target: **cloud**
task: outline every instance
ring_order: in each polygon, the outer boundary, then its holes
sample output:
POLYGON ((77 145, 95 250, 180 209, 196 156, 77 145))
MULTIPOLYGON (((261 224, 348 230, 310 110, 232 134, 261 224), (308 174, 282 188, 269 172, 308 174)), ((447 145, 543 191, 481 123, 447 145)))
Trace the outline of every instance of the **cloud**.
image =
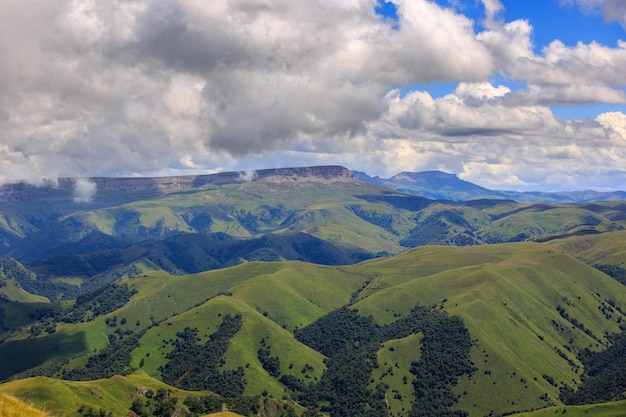
POLYGON ((239 175, 239 181, 242 182, 251 182, 257 179, 257 175, 256 171, 249 169, 244 172, 240 172, 239 175))
POLYGON ((593 14, 602 14, 607 21, 611 22, 616 21, 626 30, 626 3, 622 0, 561 0, 560 4, 567 5, 577 5, 583 12, 593 14))
POLYGON ((97 184, 89 179, 87 178, 77 178, 74 183, 73 192, 73 198, 74 202, 81 203, 88 203, 92 201, 96 194, 97 190, 97 184))
MULTIPOLYGON (((284 0, 199 2, 190 0, 109 0, 47 0, 27 9, 21 0, 0 1, 0 133, 0 179, 185 174, 303 164, 338 163, 379 174, 393 170, 442 169, 492 181, 499 172, 521 184, 527 180, 515 170, 530 170, 554 155, 575 157, 574 149, 586 149, 585 142, 611 146, 580 155, 584 164, 597 163, 604 169, 617 166, 611 158, 623 152, 614 137, 619 128, 602 118, 579 124, 558 119, 549 110, 551 104, 626 103, 622 70, 626 65, 626 43, 609 46, 595 43, 566 46, 555 40, 536 55, 532 40, 533 25, 527 20, 503 21, 501 1, 483 0, 485 25, 481 26, 462 13, 426 0, 396 0, 398 21, 390 22, 375 14, 375 0, 284 0), (457 89, 447 97, 435 98, 425 91, 400 92, 402 87, 439 81, 458 83, 457 89), (522 144, 553 149, 554 152, 524 154, 522 144), (519 89, 493 83, 497 76, 518 82, 519 89), (517 160, 506 159, 507 147, 517 150, 517 160)), ((603 2, 604 10, 613 10, 610 2, 603 2)))
POLYGON ((557 118, 547 106, 538 104, 510 105, 510 98, 516 94, 507 87, 486 83, 461 83, 454 92, 440 98, 434 98, 424 91, 415 91, 402 97, 397 89, 385 96, 390 110, 380 121, 372 124, 372 129, 378 137, 386 137, 384 148, 379 153, 385 165, 397 167, 393 161, 407 161, 413 170, 434 169, 458 173, 465 179, 494 188, 502 188, 503 182, 519 190, 600 188, 605 187, 623 187, 626 176, 621 160, 626 157, 626 115, 620 112, 603 113, 596 120, 570 121, 557 118))
POLYGON ((595 120, 599 123, 605 128, 610 131, 611 131, 624 141, 626 141, 626 115, 621 112, 608 112, 599 115, 595 120))
POLYGON ((491 27, 495 25, 498 20, 498 15, 504 10, 504 6, 502 4, 499 0, 481 0, 485 9, 486 14, 485 23, 485 27, 491 27))

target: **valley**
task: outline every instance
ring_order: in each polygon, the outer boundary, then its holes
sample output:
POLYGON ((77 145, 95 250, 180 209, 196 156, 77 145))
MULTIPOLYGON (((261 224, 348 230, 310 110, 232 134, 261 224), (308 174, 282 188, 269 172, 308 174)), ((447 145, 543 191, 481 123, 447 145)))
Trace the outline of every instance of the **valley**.
POLYGON ((173 180, 112 181, 101 179, 91 202, 74 202, 70 180, 48 189, 23 185, 4 192, 0 212, 0 341, 0 391, 62 416, 81 416, 90 408, 124 416, 134 406, 156 416, 157 401, 196 416, 219 411, 222 404, 244 416, 444 415, 457 416, 581 414, 617 416, 623 413, 625 388, 617 378, 602 389, 605 397, 573 405, 575 391, 607 382, 585 373, 602 361, 601 353, 618 351, 626 324, 626 285, 621 281, 626 254, 626 203, 619 201, 564 203, 524 203, 501 199, 458 201, 430 199, 361 181, 342 167, 312 167, 304 169, 266 170, 246 179, 240 173, 173 180), (146 397, 141 387, 163 396, 146 397), (215 410, 199 405, 205 396, 215 410))

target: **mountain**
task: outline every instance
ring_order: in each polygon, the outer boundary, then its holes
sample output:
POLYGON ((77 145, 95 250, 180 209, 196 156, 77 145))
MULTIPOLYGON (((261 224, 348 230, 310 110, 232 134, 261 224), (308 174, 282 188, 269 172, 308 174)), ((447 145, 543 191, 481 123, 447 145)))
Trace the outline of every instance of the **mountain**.
MULTIPOLYGON (((600 351, 611 343, 609 335, 620 332, 626 309, 626 287, 596 269, 586 265, 551 245, 536 243, 513 243, 467 247, 426 246, 407 251, 395 257, 376 259, 349 266, 322 266, 299 262, 251 262, 234 267, 192 275, 174 276, 153 270, 118 282, 132 289, 113 310, 96 315, 94 307, 120 296, 93 296, 81 300, 83 319, 70 323, 63 318, 76 307, 63 306, 64 314, 48 315, 39 305, 40 320, 57 329, 51 333, 46 330, 34 337, 25 337, 25 328, 12 328, 0 345, 1 377, 25 377, 36 374, 77 379, 97 374, 97 379, 139 368, 156 379, 166 380, 172 371, 179 383, 201 369, 175 372, 173 363, 185 364, 184 353, 202 346, 209 353, 228 320, 240 320, 228 337, 219 340, 224 348, 216 358, 217 369, 224 380, 214 387, 220 393, 242 373, 243 396, 256 396, 265 392, 275 398, 290 398, 314 407, 324 405, 298 386, 352 374, 351 366, 367 370, 358 362, 334 362, 335 352, 342 352, 341 345, 329 351, 316 346, 334 340, 327 336, 317 339, 313 330, 306 339, 301 335, 324 319, 322 328, 343 334, 334 344, 348 337, 347 324, 352 322, 352 335, 362 341, 349 349, 368 345, 364 330, 380 327, 380 338, 373 346, 373 366, 364 386, 349 388, 376 392, 378 383, 385 388, 387 403, 394 415, 406 415, 414 398, 414 382, 421 355, 433 354, 426 349, 439 325, 451 335, 454 323, 468 330, 467 346, 472 366, 441 386, 457 399, 452 409, 466 411, 472 416, 509 413, 562 404, 559 398, 559 387, 579 387, 584 366, 577 354, 587 348, 600 351), (430 325, 408 331, 415 306, 435 306, 417 311, 430 325), (346 323, 341 317, 350 311, 366 320, 361 322, 352 314, 346 323), (184 336, 194 329, 192 340, 184 336)), ((4 327, 14 322, 16 310, 5 305, 4 327)))
MULTIPOLYGON (((599 409, 568 406, 563 402, 607 402, 610 417, 623 394, 608 356, 620 354, 626 321, 626 204, 622 201, 578 203, 524 203, 498 198, 458 201, 427 198, 361 180, 344 167, 309 167, 189 177, 98 179, 65 179, 39 187, 23 184, 4 186, 0 211, 0 359, 0 390, 62 415, 88 415, 96 406, 123 416, 137 399, 137 407, 158 407, 151 398, 167 403, 166 390, 182 392, 175 404, 188 410, 203 395, 210 404, 232 398, 249 408, 242 415, 288 416, 321 413, 332 416, 500 415, 546 408, 555 412, 583 413, 599 409), (146 399, 136 377, 165 391, 146 399), (49 400, 69 395, 72 410, 49 400)), ((396 181, 447 190, 462 188, 466 194, 487 191, 448 174, 430 173, 426 178, 410 174, 396 175, 396 181)), ((214 411, 199 407, 196 416, 214 411)))
POLYGON ((462 201, 484 199, 500 199, 505 198, 501 193, 487 189, 466 181, 459 179, 458 176, 438 171, 414 172, 402 172, 388 179, 383 179, 379 177, 371 177, 364 172, 353 171, 353 175, 361 181, 370 182, 409 194, 419 195, 426 198, 437 200, 445 200, 462 201))
MULTIPOLYGON (((38 277, 18 284, 30 286, 32 294, 52 299, 71 299, 121 278, 147 270, 160 269, 172 274, 181 275, 254 261, 298 260, 329 265, 350 264, 374 257, 395 255, 415 246, 438 244, 463 246, 524 241, 546 241, 564 236, 597 233, 626 228, 626 205, 620 202, 581 203, 577 204, 518 203, 510 200, 490 199, 465 201, 435 200, 400 192, 359 180, 343 167, 310 167, 258 171, 254 173, 229 173, 195 177, 92 179, 96 187, 90 201, 75 201, 72 180, 61 180, 58 186, 36 187, 22 184, 19 193, 15 194, 16 184, 0 207, 0 256, 12 257, 38 277)), ((0 288, 10 299, 17 300, 19 290, 13 284, 0 288)), ((439 181, 454 182, 453 176, 432 174, 427 185, 439 181)), ((463 183, 467 190, 476 190, 470 183, 463 183)))
POLYGON ((460 179, 456 175, 437 171, 413 172, 402 172, 387 179, 372 177, 363 172, 353 171, 354 177, 362 181, 369 182, 409 194, 419 195, 426 198, 440 200, 465 201, 483 199, 503 199, 512 200, 523 203, 576 203, 606 201, 621 201, 626 200, 626 192, 622 191, 606 192, 599 192, 590 190, 582 191, 558 192, 522 192, 498 190, 491 190, 460 179))

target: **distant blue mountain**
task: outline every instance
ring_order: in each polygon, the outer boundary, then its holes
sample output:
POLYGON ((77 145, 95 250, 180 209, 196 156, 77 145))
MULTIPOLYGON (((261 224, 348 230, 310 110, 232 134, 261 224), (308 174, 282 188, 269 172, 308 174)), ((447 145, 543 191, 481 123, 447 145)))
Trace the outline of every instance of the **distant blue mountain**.
POLYGON ((377 176, 372 177, 361 171, 352 171, 353 176, 362 181, 376 184, 402 192, 421 196, 426 198, 440 200, 463 201, 486 199, 501 199, 514 200, 519 202, 574 203, 600 201, 615 201, 626 200, 626 192, 622 191, 606 192, 600 192, 588 190, 584 191, 554 192, 523 192, 491 190, 461 179, 457 175, 436 171, 412 172, 402 172, 386 179, 377 176))

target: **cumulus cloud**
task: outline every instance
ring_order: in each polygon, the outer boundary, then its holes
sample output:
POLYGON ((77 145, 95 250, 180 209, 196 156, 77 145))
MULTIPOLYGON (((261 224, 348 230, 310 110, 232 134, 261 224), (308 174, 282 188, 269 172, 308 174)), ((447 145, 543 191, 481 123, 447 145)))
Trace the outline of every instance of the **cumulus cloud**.
POLYGON ((97 190, 97 184, 89 179, 87 178, 77 178, 74 183, 73 192, 73 198, 74 202, 81 203, 88 203, 92 201, 96 194, 97 190))
POLYGON ((510 96, 515 95, 508 87, 492 85, 488 83, 461 83, 454 92, 440 98, 433 98, 427 92, 416 91, 401 97, 398 90, 391 91, 386 97, 389 112, 371 127, 378 136, 388 138, 379 154, 392 167, 394 160, 410 161, 415 169, 435 169, 459 173, 465 179, 494 188, 501 188, 503 183, 520 190, 547 189, 566 189, 618 187, 626 181, 626 173, 620 161, 626 157, 624 138, 626 131, 626 115, 620 112, 605 113, 594 120, 563 120, 555 116, 547 106, 538 104, 509 105, 510 96))
MULTIPOLYGON (((0 3, 0 160, 0 181, 9 179, 169 174, 335 162, 381 175, 395 170, 442 169, 489 181, 500 175, 521 184, 540 182, 519 173, 543 164, 536 172, 549 173, 548 157, 597 164, 605 169, 618 166, 611 161, 624 150, 614 139, 620 125, 608 116, 578 124, 555 118, 548 106, 587 103, 625 104, 623 69, 626 65, 626 45, 580 44, 568 47, 556 40, 536 54, 532 41, 532 22, 520 20, 505 23, 500 0, 483 0, 484 22, 482 26, 460 12, 427 0, 395 0, 398 18, 394 23, 375 15, 376 0, 241 0, 202 2, 191 0, 56 0, 36 1, 36 7, 26 7, 22 1, 7 0, 0 3), (440 81, 459 83, 454 93, 437 99, 424 91, 404 91, 399 87, 440 81), (498 75, 523 85, 516 90, 492 82, 498 75), (587 153, 587 144, 610 142, 610 147, 587 153), (507 159, 507 146, 517 150, 515 159, 507 159), (540 145, 551 151, 542 153, 531 147, 540 145)), ((597 2, 612 17, 618 2, 597 2)))
POLYGON ((626 114, 619 112, 608 112, 599 115, 596 119, 602 126, 608 130, 613 132, 620 138, 626 142, 626 114))

